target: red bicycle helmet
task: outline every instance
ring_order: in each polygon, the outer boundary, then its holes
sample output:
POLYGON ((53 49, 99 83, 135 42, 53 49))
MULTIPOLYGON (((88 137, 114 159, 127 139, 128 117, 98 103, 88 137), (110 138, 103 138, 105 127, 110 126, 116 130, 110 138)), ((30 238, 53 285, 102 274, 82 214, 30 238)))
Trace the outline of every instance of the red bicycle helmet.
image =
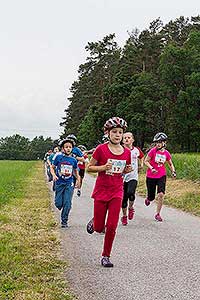
POLYGON ((113 129, 114 128, 120 127, 121 128, 124 130, 126 130, 127 126, 127 122, 123 119, 119 117, 113 117, 109 119, 105 122, 104 127, 104 131, 113 129))

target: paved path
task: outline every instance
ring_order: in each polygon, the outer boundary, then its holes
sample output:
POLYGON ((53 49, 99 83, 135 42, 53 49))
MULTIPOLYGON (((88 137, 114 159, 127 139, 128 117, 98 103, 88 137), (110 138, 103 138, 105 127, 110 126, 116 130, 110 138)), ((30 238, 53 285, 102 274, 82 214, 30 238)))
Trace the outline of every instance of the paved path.
MULTIPOLYGON (((62 248, 63 258, 69 261, 69 266, 66 270, 66 278, 70 285, 72 290, 79 300, 148 300, 163 299, 200 300, 200 218, 191 215, 168 207, 164 207, 162 215, 165 222, 159 223, 153 220, 155 208, 154 203, 147 207, 144 206, 144 200, 140 197, 136 197, 136 214, 134 219, 125 227, 119 224, 117 233, 113 247, 112 256, 112 260, 115 268, 107 269, 100 266, 100 258, 103 240, 104 236, 96 233, 89 235, 86 231, 86 224, 92 215, 93 202, 90 197, 95 179, 87 174, 83 186, 82 195, 79 199, 74 193, 73 206, 70 217, 70 228, 61 230, 62 248)), ((59 217, 57 211, 55 216, 59 217)))

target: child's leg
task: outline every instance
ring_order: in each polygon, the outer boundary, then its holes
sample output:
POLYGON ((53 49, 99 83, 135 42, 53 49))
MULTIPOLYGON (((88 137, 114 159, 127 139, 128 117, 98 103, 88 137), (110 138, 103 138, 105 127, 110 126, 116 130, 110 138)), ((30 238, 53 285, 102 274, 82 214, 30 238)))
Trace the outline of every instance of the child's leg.
POLYGON ((62 209, 63 205, 63 190, 64 188, 62 184, 55 184, 55 206, 60 210, 62 209))
POLYGON ((96 232, 100 232, 100 233, 104 230, 105 226, 105 221, 107 210, 107 208, 108 202, 104 201, 96 200, 94 198, 94 229, 96 232))
POLYGON ((124 191, 122 203, 122 208, 123 216, 127 216, 127 212, 128 200, 127 187, 128 189, 128 182, 124 182, 124 191))
POLYGON ((79 170, 80 180, 80 189, 82 186, 83 180, 85 172, 85 169, 81 169, 79 170))
POLYGON ((157 208, 156 212, 159 214, 160 214, 162 207, 164 198, 164 194, 161 192, 162 193, 158 193, 157 198, 157 208))
POLYGON ((147 192, 147 198, 149 201, 153 201, 155 198, 156 191, 157 179, 153 178, 148 178, 147 176, 146 180, 147 192))
POLYGON ((164 199, 165 192, 166 182, 166 176, 162 176, 164 177, 159 178, 158 183, 158 188, 157 203, 157 213, 160 214, 162 207, 164 199))
POLYGON ((53 180, 53 177, 50 171, 50 166, 47 166, 47 170, 48 180, 49 182, 53 180))
POLYGON ((114 239, 116 233, 116 229, 118 224, 119 216, 121 207, 122 199, 118 198, 115 198, 108 202, 108 215, 106 225, 106 229, 104 241, 104 245, 103 249, 102 256, 105 256, 110 257, 110 255, 114 239))
POLYGON ((129 209, 132 208, 135 200, 135 195, 137 184, 137 180, 133 179, 128 182, 128 186, 127 193, 129 201, 129 209))
POLYGON ((65 188, 63 195, 63 208, 61 214, 61 220, 62 224, 67 224, 69 212, 70 212, 71 206, 72 198, 74 187, 70 185, 67 185, 65 188))

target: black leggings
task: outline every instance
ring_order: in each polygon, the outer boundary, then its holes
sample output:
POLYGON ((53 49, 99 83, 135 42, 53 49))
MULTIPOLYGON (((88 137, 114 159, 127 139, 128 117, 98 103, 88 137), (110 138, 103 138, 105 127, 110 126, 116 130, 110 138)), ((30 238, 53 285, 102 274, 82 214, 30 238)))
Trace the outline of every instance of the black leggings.
POLYGON ((135 198, 135 194, 137 185, 137 180, 133 179, 127 182, 124 182, 124 193, 122 203, 122 208, 127 208, 128 204, 128 200, 134 202, 135 198))
POLYGON ((166 176, 162 176, 161 178, 146 178, 147 192, 147 197, 149 201, 153 201, 155 198, 156 190, 156 186, 157 188, 157 193, 161 193, 165 194, 166 180, 166 176))

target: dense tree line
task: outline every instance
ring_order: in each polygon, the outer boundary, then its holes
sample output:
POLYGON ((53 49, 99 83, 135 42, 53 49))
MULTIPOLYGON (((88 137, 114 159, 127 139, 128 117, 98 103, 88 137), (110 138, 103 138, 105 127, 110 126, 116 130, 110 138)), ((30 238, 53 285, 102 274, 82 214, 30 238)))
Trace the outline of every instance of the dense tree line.
POLYGON ((51 137, 45 138, 42 136, 37 137, 37 136, 31 141, 27 138, 23 136, 17 134, 15 135, 3 138, 0 139, 0 160, 30 160, 43 159, 45 154, 48 150, 52 148, 53 144, 51 137))
POLYGON ((115 40, 115 34, 111 34, 96 42, 89 42, 86 48, 88 55, 86 62, 80 65, 78 71, 79 75, 77 80, 71 85, 71 92, 70 103, 66 110, 61 124, 64 128, 64 136, 69 133, 78 134, 79 142, 91 147, 101 139, 103 133, 102 128, 106 119, 115 115, 121 116, 127 120, 130 130, 135 134, 138 145, 143 148, 150 143, 153 136, 157 131, 165 131, 169 136, 170 147, 174 151, 200 151, 200 136, 199 132, 200 126, 200 16, 188 18, 181 17, 164 25, 160 19, 153 21, 148 28, 140 32, 136 29, 131 32, 123 48, 119 47, 115 40))

